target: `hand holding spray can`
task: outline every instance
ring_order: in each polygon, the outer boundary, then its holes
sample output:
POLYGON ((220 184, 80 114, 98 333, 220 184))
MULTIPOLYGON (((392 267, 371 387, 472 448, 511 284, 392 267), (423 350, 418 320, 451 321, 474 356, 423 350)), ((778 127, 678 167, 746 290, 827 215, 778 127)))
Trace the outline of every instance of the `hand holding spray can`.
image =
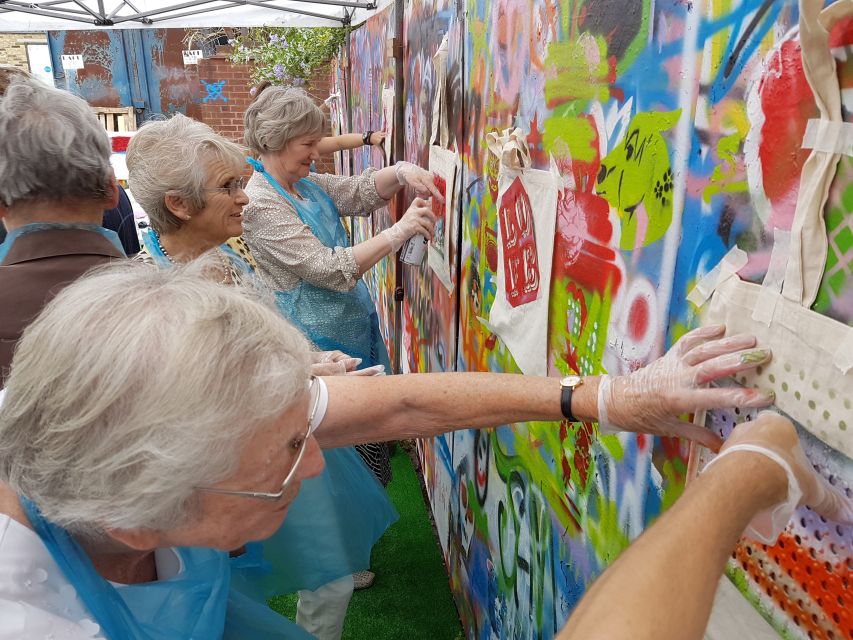
POLYGON ((408 239, 404 244, 400 253, 400 258, 403 263, 418 266, 422 264, 424 254, 425 254, 428 241, 426 237, 422 235, 415 235, 408 239))
MULTIPOLYGON (((422 264, 424 253, 425 255, 428 240, 424 235, 418 234, 408 239, 403 246, 400 255, 401 261, 407 264, 418 266, 422 264)), ((443 217, 445 212, 446 182, 441 176, 433 175, 434 192, 439 193, 441 198, 432 197, 428 199, 435 221, 436 220, 443 217)))

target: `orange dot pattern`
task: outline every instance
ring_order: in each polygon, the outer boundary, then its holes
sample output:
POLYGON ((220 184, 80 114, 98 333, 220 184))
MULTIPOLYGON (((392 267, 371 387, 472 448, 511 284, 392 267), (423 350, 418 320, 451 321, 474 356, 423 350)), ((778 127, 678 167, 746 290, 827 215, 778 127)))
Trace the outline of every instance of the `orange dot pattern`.
POLYGON ((746 574, 754 591, 760 592, 770 598, 787 623, 788 628, 814 640, 853 640, 853 594, 849 588, 853 577, 853 558, 847 546, 835 543, 821 544, 821 531, 815 530, 815 539, 800 537, 789 529, 780 536, 776 545, 770 546, 743 539, 732 554, 733 560, 746 574))

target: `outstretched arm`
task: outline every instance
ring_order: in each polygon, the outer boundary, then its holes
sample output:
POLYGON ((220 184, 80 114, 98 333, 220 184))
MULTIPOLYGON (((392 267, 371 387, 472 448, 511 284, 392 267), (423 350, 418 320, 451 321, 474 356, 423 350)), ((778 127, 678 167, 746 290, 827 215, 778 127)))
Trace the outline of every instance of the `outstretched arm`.
POLYGON ((794 505, 805 504, 827 519, 845 523, 853 520, 853 503, 818 475, 803 453, 793 423, 775 413, 763 412, 757 420, 739 425, 727 441, 718 457, 686 491, 676 504, 629 548, 593 585, 573 613, 558 640, 616 640, 642 638, 661 640, 686 640, 703 638, 719 579, 731 550, 756 515, 772 509, 777 514, 786 511, 777 507, 787 501, 792 508, 776 523, 777 529, 767 534, 774 539, 786 524, 794 505))
MULTIPOLYGON (((457 429, 484 428, 531 420, 563 420, 560 408, 561 389, 558 379, 508 374, 466 373, 416 374, 368 379, 328 378, 329 404, 325 419, 316 434, 322 446, 331 447, 415 437, 429 437, 457 429)), ((721 325, 697 329, 684 336, 664 357, 633 373, 604 380, 600 377, 588 377, 572 394, 572 414, 582 421, 603 421, 612 429, 690 438, 716 450, 721 443, 720 438, 702 427, 677 420, 679 415, 703 409, 727 407, 764 407, 772 403, 772 397, 753 389, 729 388, 705 388, 706 383, 753 368, 769 360, 770 352, 754 349, 755 339, 749 336, 722 337, 726 327, 721 325)))
MULTIPOLYGON (((318 152, 323 155, 327 155, 339 151, 357 148, 364 145, 363 134, 351 133, 349 134, 342 134, 335 136, 328 136, 321 139, 318 145, 318 152)), ((387 135, 383 132, 372 132, 369 139, 369 145, 381 145, 387 135)))
MULTIPOLYGON (((363 378, 348 376, 325 378, 329 394, 329 403, 324 420, 315 434, 323 448, 371 442, 434 436, 455 429, 488 427, 526 420, 561 420, 559 379, 507 374, 479 373, 441 373, 363 378)), ((589 378, 573 393, 572 408, 575 416, 584 420, 595 420, 596 413, 597 378, 589 378)))
POLYGON ((670 510, 622 554, 619 558, 593 585, 583 598, 558 638, 562 640, 621 640, 651 638, 658 640, 684 640, 702 638, 710 613, 718 582, 730 553, 754 514, 782 499, 787 483, 785 473, 771 461, 755 454, 744 453, 731 456, 698 478, 670 510))

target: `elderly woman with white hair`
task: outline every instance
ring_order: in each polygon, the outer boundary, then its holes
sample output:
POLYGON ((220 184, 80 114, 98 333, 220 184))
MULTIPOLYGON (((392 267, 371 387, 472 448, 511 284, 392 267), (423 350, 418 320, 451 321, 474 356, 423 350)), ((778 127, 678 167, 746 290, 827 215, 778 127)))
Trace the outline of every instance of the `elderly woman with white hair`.
MULTIPOLYGON (((188 262, 209 251, 215 256, 209 277, 226 286, 258 275, 225 241, 242 233, 242 210, 248 201, 240 175, 245 166, 245 150, 219 135, 208 126, 178 114, 168 120, 150 122, 141 127, 127 148, 130 187, 136 199, 148 213, 152 226, 143 236, 144 249, 140 259, 165 267, 188 262)), ((324 451, 325 467, 321 475, 306 482, 291 510, 291 517, 264 545, 264 557, 274 571, 263 580, 272 595, 300 591, 297 622, 322 639, 339 637, 354 585, 352 574, 368 569, 372 547, 397 516, 392 504, 352 446, 324 451)), ((286 300, 277 300, 281 312, 287 316, 286 300)), ((351 367, 359 361, 347 359, 351 367)))
MULTIPOLYGON (((77 639, 308 638, 298 628, 241 592, 243 582, 233 580, 228 551, 270 535, 285 521, 302 484, 322 471, 321 448, 406 437, 431 437, 457 427, 480 428, 524 420, 559 421, 567 414, 630 431, 688 436, 718 448, 720 438, 698 426, 674 420, 680 413, 721 406, 765 407, 773 399, 752 388, 703 388, 706 382, 756 367, 771 356, 743 339, 721 339, 724 327, 707 327, 688 334, 663 358, 634 373, 610 379, 589 376, 568 395, 558 379, 504 374, 435 374, 402 376, 309 378, 309 347, 303 336, 246 286, 224 287, 206 277, 207 263, 164 269, 128 261, 80 279, 58 295, 20 339, 0 409, 0 637, 77 639)), ((820 489, 794 438, 752 438, 751 451, 768 445, 797 478, 802 497, 828 517, 850 516, 849 501, 827 483, 820 489)), ((763 497, 762 509, 785 499, 785 474, 777 469, 775 489, 763 497)), ((709 508, 717 514, 727 511, 728 499, 719 498, 709 508)))
MULTIPOLYGON (((441 198, 431 173, 404 161, 379 170, 371 169, 356 177, 311 173, 311 164, 319 158, 319 146, 328 130, 325 116, 313 100, 301 89, 271 86, 264 88, 244 113, 245 143, 257 157, 248 159, 255 171, 246 188, 250 201, 244 210, 245 238, 260 268, 272 278, 279 297, 287 301, 291 319, 310 339, 324 349, 338 349, 362 359, 362 367, 381 365, 390 370, 389 356, 380 330, 375 306, 361 277, 384 257, 397 251, 413 235, 432 236, 434 220, 427 202, 417 197, 400 221, 373 237, 351 247, 340 217, 345 216, 364 216, 381 207, 403 186, 411 186, 418 195, 441 198)), ((391 479, 387 451, 384 445, 358 448, 384 485, 391 479)))

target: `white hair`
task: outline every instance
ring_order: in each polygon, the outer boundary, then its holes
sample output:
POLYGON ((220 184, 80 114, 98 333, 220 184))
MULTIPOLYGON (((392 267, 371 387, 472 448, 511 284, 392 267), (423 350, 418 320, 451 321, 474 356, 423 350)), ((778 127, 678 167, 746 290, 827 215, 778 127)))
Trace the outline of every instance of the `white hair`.
POLYGON ((303 90, 289 87, 269 86, 263 90, 247 109, 244 115, 244 142, 256 154, 279 151, 285 148, 290 141, 301 136, 323 135, 326 131, 326 120, 323 113, 310 96, 303 90))
POLYGON ((134 197, 149 216, 152 225, 160 234, 174 231, 182 225, 182 221, 170 212, 165 202, 166 193, 170 192, 182 198, 194 212, 200 211, 205 203, 204 191, 211 161, 218 160, 239 175, 246 166, 244 148, 218 134, 209 126, 177 113, 167 120, 152 121, 146 122, 131 139, 127 149, 126 161, 129 172, 129 187, 134 197))
POLYGON ((86 102, 70 93, 52 88, 34 77, 14 77, 0 100, 0 200, 7 208, 26 201, 62 201, 68 199, 99 201, 111 195, 113 174, 110 162, 111 146, 106 132, 86 102))
POLYGON ((17 346, 0 413, 0 480, 34 502, 47 519, 82 537, 100 538, 108 528, 147 528, 167 530, 192 519, 198 502, 194 487, 222 482, 236 472, 245 443, 258 427, 287 410, 304 390, 310 367, 307 340, 254 290, 245 286, 225 287, 203 275, 211 260, 202 260, 188 266, 165 269, 130 261, 96 270, 63 290, 25 331, 17 346))

